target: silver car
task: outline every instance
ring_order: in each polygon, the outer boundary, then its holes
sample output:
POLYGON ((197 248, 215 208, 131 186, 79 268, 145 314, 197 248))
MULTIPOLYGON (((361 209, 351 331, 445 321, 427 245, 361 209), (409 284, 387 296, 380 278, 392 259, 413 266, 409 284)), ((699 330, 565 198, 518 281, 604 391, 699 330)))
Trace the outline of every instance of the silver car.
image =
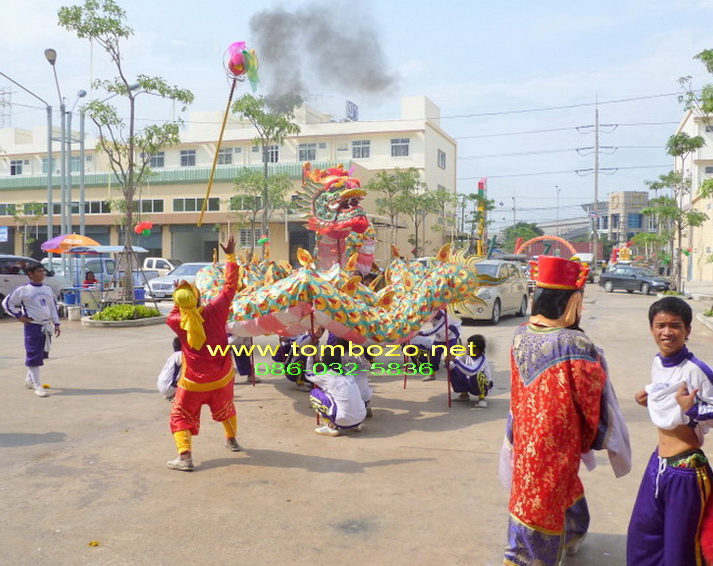
POLYGON ((204 267, 211 265, 209 262, 197 262, 193 263, 185 263, 176 267, 164 276, 154 278, 149 281, 147 286, 144 286, 146 293, 146 298, 157 300, 171 298, 176 280, 184 280, 190 283, 194 282, 197 273, 204 267))
POLYGON ((463 320, 488 320, 494 324, 498 323, 502 315, 511 314, 519 316, 526 316, 528 307, 528 283, 525 275, 517 263, 503 260, 483 260, 474 265, 478 273, 498 282, 491 285, 481 284, 476 293, 476 299, 459 304, 455 310, 463 320))

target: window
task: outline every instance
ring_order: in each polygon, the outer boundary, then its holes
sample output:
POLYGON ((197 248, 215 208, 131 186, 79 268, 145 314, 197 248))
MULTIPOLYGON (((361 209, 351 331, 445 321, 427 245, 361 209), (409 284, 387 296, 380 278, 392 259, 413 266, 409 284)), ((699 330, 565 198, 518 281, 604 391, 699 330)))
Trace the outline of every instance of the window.
POLYGON ((710 133, 713 132, 713 126, 709 125, 706 125, 705 127, 705 131, 706 133, 710 133))
POLYGON ((440 150, 439 149, 437 155, 438 163, 438 167, 444 169, 446 168, 446 155, 444 151, 440 150))
POLYGON ((391 157, 405 157, 409 156, 409 146, 410 138, 396 138, 391 140, 391 157))
POLYGON ((218 165, 223 165, 232 164, 233 148, 224 148, 219 150, 218 155, 218 165))
POLYGON ((252 152, 254 153, 258 153, 260 151, 260 147, 255 145, 256 146, 252 146, 252 152))
POLYGON ((298 160, 301 162, 312 161, 316 160, 316 143, 307 143, 303 144, 299 144, 298 149, 298 160))
POLYGON ((352 157, 355 159, 365 159, 370 157, 370 140, 356 140, 352 142, 352 157))
POLYGON ((164 211, 164 203, 163 199, 145 199, 141 201, 141 212, 148 213, 159 213, 164 211))
POLYGON ((706 166, 705 169, 705 174, 713 174, 713 166, 706 166))
POLYGON ((600 217, 601 224, 600 228, 605 230, 608 229, 609 219, 609 217, 605 215, 600 217))
MULTIPOLYGON (((202 198, 173 198, 173 212, 198 212, 202 210, 204 199, 202 198)), ((219 208, 220 198, 209 198, 207 207, 206 208, 207 211, 218 211, 220 207, 219 208)))
POLYGON ((21 160, 11 160, 10 163, 10 174, 11 176, 18 175, 22 175, 23 165, 23 161, 21 160))
POLYGON ((73 156, 71 157, 70 168, 70 172, 73 173, 78 173, 82 170, 82 165, 81 160, 79 156, 73 156))
POLYGON ((196 162, 196 150, 180 150, 180 164, 182 167, 191 166, 195 166, 196 162))
POLYGON ((161 151, 151 157, 150 164, 150 168, 163 168, 165 165, 165 152, 161 151))
POLYGON ((637 213, 628 213, 628 228, 633 229, 641 229, 643 224, 642 221, 642 215, 637 213))
POLYGON ((235 147, 234 149, 234 153, 238 154, 242 153, 242 148, 240 147, 235 147))
POLYGON ((262 198, 251 195, 233 195, 230 200, 230 210, 258 210, 262 208, 262 198))
POLYGON ((326 142, 321 142, 318 144, 318 148, 321 149, 326 149, 326 142))
POLYGON ((614 229, 618 229, 619 227, 619 214, 612 214, 611 217, 611 228, 614 229))
MULTIPOLYGON (((42 161, 42 173, 47 175, 48 171, 48 166, 47 168, 48 161, 45 157, 42 161)), ((57 163, 55 158, 52 158, 52 167, 53 167, 52 171, 53 173, 55 172, 57 163)))
POLYGON ((257 241, 261 238, 262 234, 260 229, 241 229, 239 236, 239 246, 244 248, 248 248, 257 245, 257 241))
POLYGON ((105 201, 91 201, 85 203, 85 212, 92 214, 103 214, 110 213, 111 211, 109 202, 105 201))
POLYGON ((267 153, 267 161, 270 163, 275 163, 279 162, 279 145, 271 145, 266 147, 267 153))
POLYGON ((16 204, 0 204, 0 216, 12 216, 15 212, 16 208, 16 204))

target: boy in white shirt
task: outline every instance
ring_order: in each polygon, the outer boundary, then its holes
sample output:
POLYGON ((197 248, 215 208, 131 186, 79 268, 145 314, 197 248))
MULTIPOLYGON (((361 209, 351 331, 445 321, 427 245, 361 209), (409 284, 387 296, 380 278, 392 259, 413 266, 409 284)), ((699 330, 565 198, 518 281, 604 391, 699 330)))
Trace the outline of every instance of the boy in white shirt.
POLYGON ((677 297, 666 297, 652 304, 649 310, 650 329, 659 350, 652 367, 652 382, 634 396, 638 404, 648 407, 650 418, 658 429, 658 444, 645 471, 629 525, 627 541, 627 565, 632 566, 643 566, 703 564, 700 541, 701 518, 707 501, 711 494, 713 474, 701 447, 713 414, 713 370, 694 356, 686 347, 685 343, 691 331, 692 311, 687 302, 677 297))
POLYGON ((44 363, 44 359, 48 358, 52 336, 59 337, 60 333, 60 323, 55 296, 50 286, 43 284, 46 273, 45 268, 38 264, 32 264, 24 270, 29 278, 29 282, 25 285, 19 287, 12 292, 3 300, 2 305, 6 312, 24 324, 24 332, 26 355, 25 365, 28 369, 25 385, 28 389, 33 389, 36 396, 45 398, 49 396, 40 381, 40 368, 44 363))
POLYGON ((324 373, 317 373, 308 370, 307 375, 308 380, 318 387, 311 390, 310 399, 312 406, 319 415, 324 417, 327 421, 325 425, 314 429, 317 434, 329 436, 341 436, 346 430, 361 431, 361 423, 366 417, 366 406, 359 388, 353 376, 344 374, 344 368, 341 357, 332 353, 325 353, 322 363, 314 364, 318 369, 323 367, 324 373))

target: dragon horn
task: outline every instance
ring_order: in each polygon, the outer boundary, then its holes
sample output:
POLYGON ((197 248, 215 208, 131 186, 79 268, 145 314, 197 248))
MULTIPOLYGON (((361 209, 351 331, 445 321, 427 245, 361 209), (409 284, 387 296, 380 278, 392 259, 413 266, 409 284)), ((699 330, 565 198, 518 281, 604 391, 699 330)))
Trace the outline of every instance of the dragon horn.
POLYGON ((303 267, 306 267, 314 262, 312 255, 306 250, 300 247, 297 251, 297 256, 298 260, 303 267))
POLYGON ((435 258, 439 261, 446 262, 448 259, 450 251, 450 243, 443 245, 442 247, 438 252, 435 258))
POLYGON ((345 265, 345 270, 350 271, 354 271, 355 269, 358 257, 358 253, 353 253, 349 258, 345 265))
POLYGON ((396 246, 392 244, 391 245, 391 254, 393 258, 400 258, 401 256, 400 252, 396 246))

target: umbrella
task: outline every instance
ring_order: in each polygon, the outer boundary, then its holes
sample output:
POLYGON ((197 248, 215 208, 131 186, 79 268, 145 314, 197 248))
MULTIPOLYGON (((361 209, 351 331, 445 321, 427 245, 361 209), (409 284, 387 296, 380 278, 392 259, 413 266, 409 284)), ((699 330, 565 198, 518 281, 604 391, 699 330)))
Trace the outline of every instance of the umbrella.
POLYGON ((67 252, 68 250, 77 246, 96 246, 100 244, 94 240, 85 236, 77 234, 69 234, 65 235, 61 235, 44 242, 41 246, 42 250, 49 253, 56 253, 61 254, 67 252))

